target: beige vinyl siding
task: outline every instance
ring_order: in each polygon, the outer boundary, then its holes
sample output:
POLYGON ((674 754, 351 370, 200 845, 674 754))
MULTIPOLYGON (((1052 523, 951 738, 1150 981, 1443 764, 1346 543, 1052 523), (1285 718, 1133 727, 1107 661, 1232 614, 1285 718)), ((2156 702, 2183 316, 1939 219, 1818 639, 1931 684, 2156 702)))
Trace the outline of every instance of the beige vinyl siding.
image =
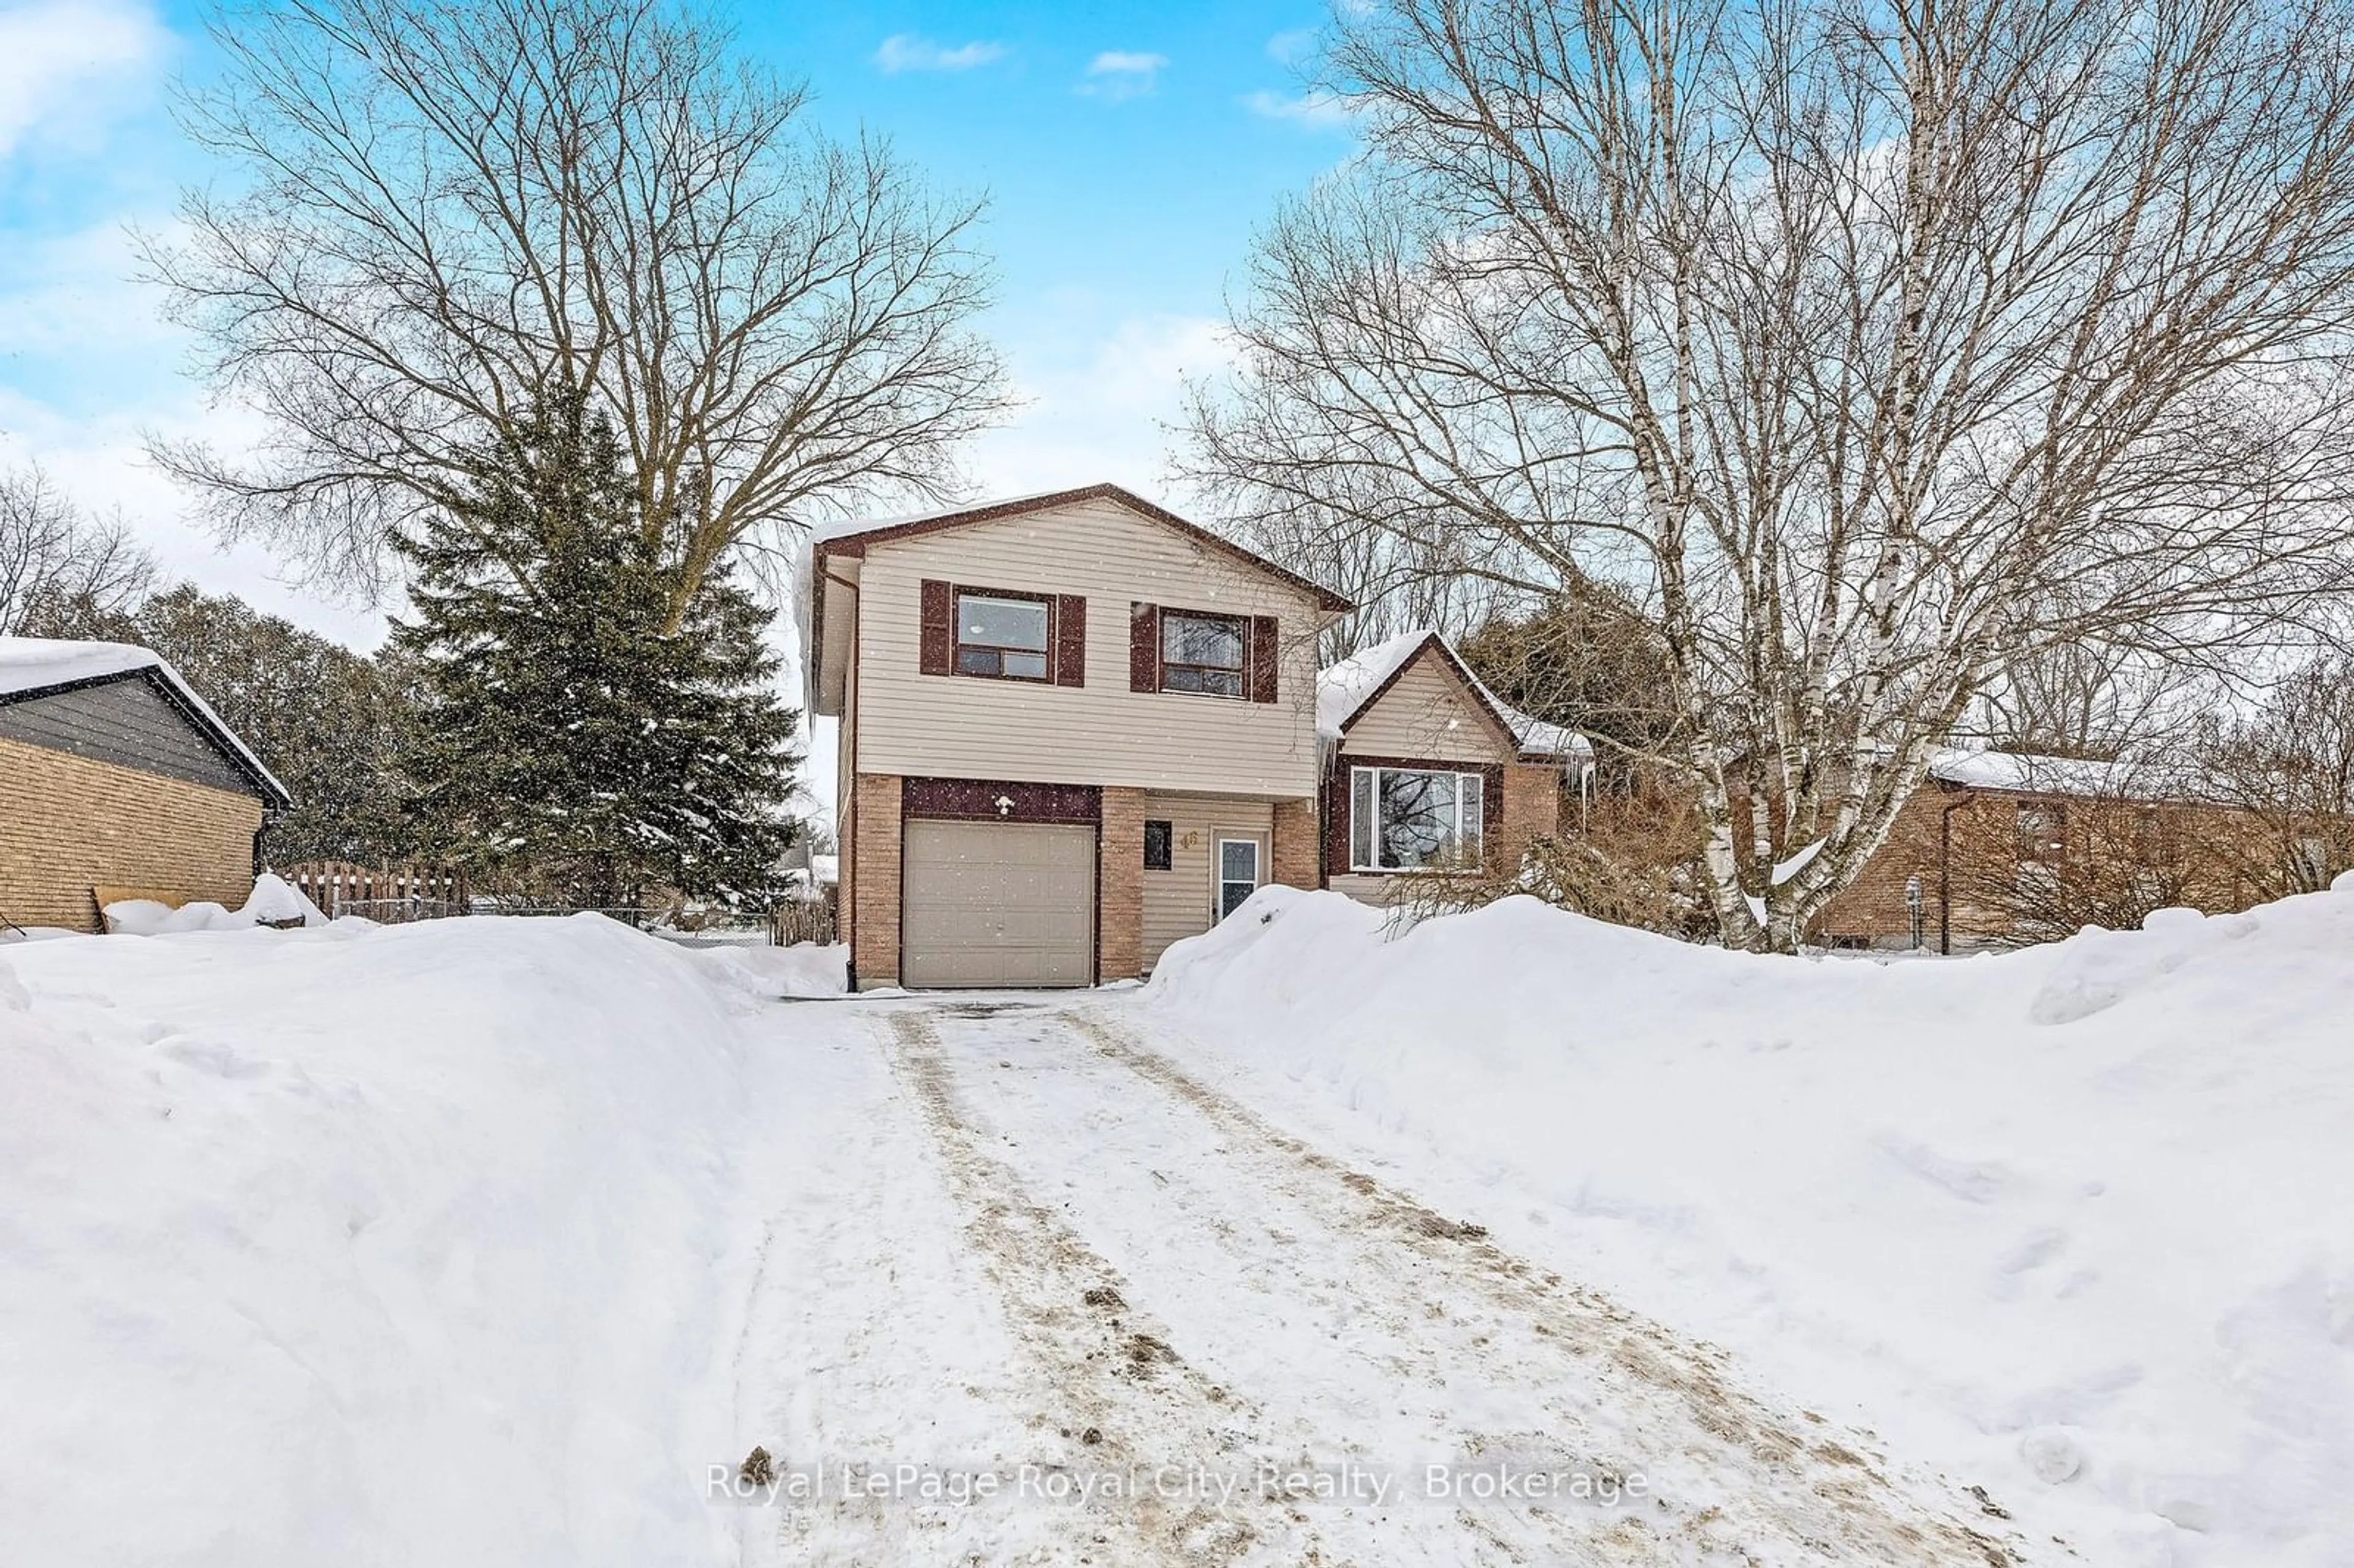
POLYGON ((1341 743, 1342 751, 1377 757, 1488 763, 1513 761, 1517 749, 1441 658, 1426 650, 1348 729, 1341 743))
POLYGON ((860 576, 855 737, 857 771, 1300 797, 1314 793, 1319 768, 1314 726, 1314 635, 1324 614, 1308 594, 1106 500, 871 544, 860 576), (969 586, 1087 598, 1086 684, 1077 688, 919 673, 919 584, 928 577, 969 586), (1275 704, 1129 690, 1130 602, 1278 619, 1281 666, 1275 704))
POLYGON ((1394 875, 1362 874, 1331 875, 1327 884, 1329 890, 1341 894, 1358 902, 1377 906, 1386 906, 1393 903, 1399 889, 1400 878, 1394 875))
POLYGON ((1267 879, 1272 845, 1272 805, 1267 800, 1241 800, 1153 793, 1146 797, 1143 814, 1148 821, 1165 820, 1172 823, 1172 869, 1144 872, 1142 907, 1142 963, 1149 970, 1172 943, 1209 929, 1214 910, 1213 869, 1215 842, 1219 837, 1256 837, 1260 842, 1262 885, 1267 879))

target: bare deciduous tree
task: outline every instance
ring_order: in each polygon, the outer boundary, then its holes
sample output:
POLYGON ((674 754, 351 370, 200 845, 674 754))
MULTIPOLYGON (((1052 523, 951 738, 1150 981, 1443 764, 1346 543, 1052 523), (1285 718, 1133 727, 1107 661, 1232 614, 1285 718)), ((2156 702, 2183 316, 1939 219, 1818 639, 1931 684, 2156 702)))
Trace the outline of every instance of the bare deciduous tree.
POLYGON ((1679 743, 1660 759, 1691 778, 1709 903, 1729 944, 1788 949, 1882 842, 1936 747, 2001 671, 2048 648, 2095 639, 2178 658, 2291 613, 2338 571, 2349 469, 2344 324, 2354 303, 2354 69, 2341 0, 1732 0, 1681 5, 1530 0, 1381 0, 1336 11, 1324 84, 1355 107, 1370 143, 1361 164, 1282 210, 1259 240, 1238 320, 1239 370, 1194 396, 1187 470, 1238 514, 1267 519, 1337 505, 1438 561, 1471 557, 1490 582, 1543 596, 1581 572, 1615 574, 1636 590, 1667 649, 1679 743))
POLYGON ((0 635, 79 636, 142 599, 154 579, 154 562, 120 517, 99 519, 83 511, 51 482, 37 466, 0 472, 0 635))
POLYGON ((2354 867, 2354 659, 2341 655, 2317 658, 2274 686, 2254 714, 2211 713, 2202 724, 2195 752, 2209 795, 2244 815, 2253 828, 2222 846, 2240 873, 2272 896, 2318 891, 2354 867))
POLYGON ((978 207, 936 200, 885 144, 832 143, 809 128, 803 95, 737 59, 710 19, 656 0, 283 0, 216 16, 209 30, 226 62, 217 80, 181 94, 184 126, 244 179, 239 194, 187 193, 179 230, 149 238, 144 250, 217 392, 257 408, 269 433, 250 454, 158 441, 164 466, 201 489, 227 533, 264 536, 321 577, 376 587, 388 535, 447 500, 458 456, 551 388, 588 387, 623 432, 649 530, 684 521, 683 596, 732 547, 769 542, 811 514, 889 492, 946 493, 950 448, 1002 408, 998 361, 970 326, 987 296, 987 270, 970 247, 978 207))
POLYGON ((1988 686, 1984 702, 1986 739, 1998 749, 2028 755, 2109 760, 2150 759, 2177 751, 2188 744, 2199 707, 2219 694, 2195 665, 2152 659, 2136 648, 2087 641, 2050 646, 2009 661, 1988 686))

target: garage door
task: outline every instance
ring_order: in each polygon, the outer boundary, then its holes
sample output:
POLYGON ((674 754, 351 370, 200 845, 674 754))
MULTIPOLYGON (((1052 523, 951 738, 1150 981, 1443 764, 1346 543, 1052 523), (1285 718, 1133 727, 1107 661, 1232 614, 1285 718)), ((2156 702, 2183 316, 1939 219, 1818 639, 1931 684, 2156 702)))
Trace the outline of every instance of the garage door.
POLYGON ((1093 826, 913 820, 906 822, 903 841, 902 982, 912 987, 1078 987, 1092 983, 1097 838, 1093 826))

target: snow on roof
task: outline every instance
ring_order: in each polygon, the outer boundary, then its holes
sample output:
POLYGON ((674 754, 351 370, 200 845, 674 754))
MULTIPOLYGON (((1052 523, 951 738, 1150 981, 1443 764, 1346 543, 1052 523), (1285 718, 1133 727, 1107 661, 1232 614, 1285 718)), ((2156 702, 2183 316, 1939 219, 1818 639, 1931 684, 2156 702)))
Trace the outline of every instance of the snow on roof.
POLYGON ((0 695, 16 694, 158 665, 164 662, 150 651, 125 643, 9 637, 0 637, 0 695))
POLYGON ((1362 651, 1319 672, 1317 717, 1319 737, 1330 741, 1338 741, 1343 726, 1371 696, 1437 632, 1418 629, 1362 651))
POLYGON ((836 539, 907 525, 981 509, 1015 509, 1068 493, 1059 489, 930 507, 918 511, 882 516, 842 517, 811 525, 807 539, 811 546, 836 539))
POLYGON ((291 793, 225 722, 166 661, 145 648, 120 642, 0 637, 0 697, 17 696, 152 669, 200 719, 281 802, 291 802, 291 793))
POLYGON ((1930 776, 1942 781, 1968 788, 2125 799, 2167 799, 2195 792, 2177 771, 2142 762, 2091 760, 1989 750, 1970 750, 1948 747, 1935 753, 1928 767, 1930 776))
POLYGON ((1406 632, 1361 652, 1320 672, 1317 707, 1318 734, 1321 741, 1338 743, 1343 727, 1384 684, 1428 644, 1435 641, 1462 671, 1471 686, 1512 732, 1517 747, 1524 754, 1581 759, 1591 757, 1591 745, 1582 735, 1565 726, 1535 718, 1501 702, 1465 667, 1439 632, 1426 628, 1406 632))
POLYGON ((1592 758, 1592 744, 1580 733, 1566 726, 1539 719, 1496 700, 1495 706, 1515 734, 1522 753, 1581 761, 1592 758))

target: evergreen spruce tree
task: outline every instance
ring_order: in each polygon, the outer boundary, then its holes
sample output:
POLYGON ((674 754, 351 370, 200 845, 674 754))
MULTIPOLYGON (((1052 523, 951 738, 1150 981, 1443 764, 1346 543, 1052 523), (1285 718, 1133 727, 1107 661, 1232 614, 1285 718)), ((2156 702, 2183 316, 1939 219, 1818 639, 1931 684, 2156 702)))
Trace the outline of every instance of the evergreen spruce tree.
POLYGON ((394 646, 421 672, 424 707, 405 761, 413 815, 451 857, 491 883, 587 906, 637 908, 666 893, 755 904, 775 885, 773 867, 793 834, 785 808, 800 758, 790 747, 798 715, 774 697, 775 658, 761 641, 770 618, 719 562, 704 575, 674 627, 669 623, 680 577, 684 530, 639 515, 635 488, 610 422, 576 392, 549 397, 472 453, 459 493, 400 548, 413 567, 412 620, 395 624, 394 646))

